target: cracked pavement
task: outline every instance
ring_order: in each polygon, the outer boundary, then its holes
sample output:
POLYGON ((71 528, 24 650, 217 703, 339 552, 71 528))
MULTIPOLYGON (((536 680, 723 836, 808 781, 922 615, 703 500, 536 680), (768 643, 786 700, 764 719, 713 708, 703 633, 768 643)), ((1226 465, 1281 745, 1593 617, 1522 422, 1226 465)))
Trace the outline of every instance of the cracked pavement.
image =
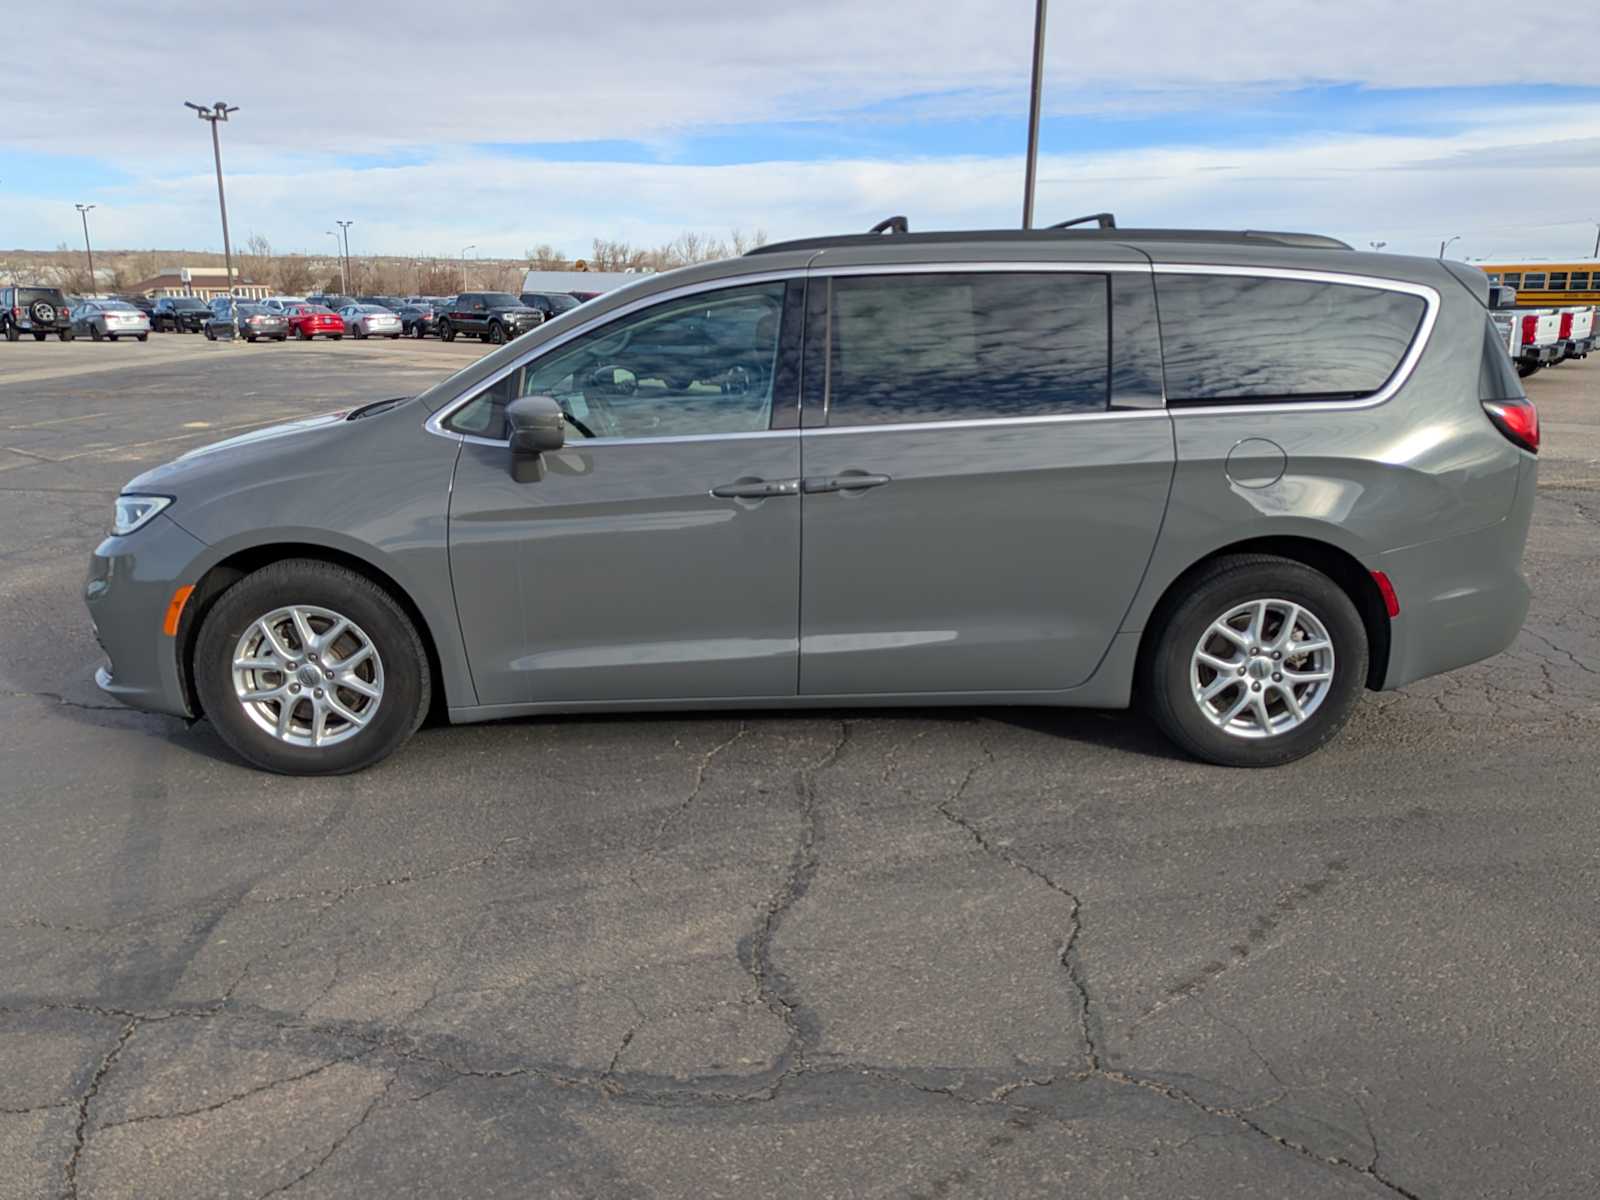
POLYGON ((118 485, 143 467, 217 435, 188 425, 243 426, 411 390, 462 359, 430 344, 236 348, 166 339, 162 357, 123 372, 83 368, 138 357, 137 346, 23 344, 0 351, 0 800, 0 1199, 65 1196, 857 1197, 1045 1196, 1590 1197, 1600 1191, 1597 1129, 1600 864, 1594 778, 1600 765, 1600 366, 1569 364, 1529 380, 1547 438, 1528 567, 1537 594, 1527 632, 1497 660, 1364 702, 1346 733, 1317 757, 1275 772, 1232 773, 1184 761, 1132 713, 978 710, 567 718, 423 731, 401 755, 358 777, 297 782, 241 768, 207 728, 108 707, 90 682, 97 658, 77 589, 118 485))

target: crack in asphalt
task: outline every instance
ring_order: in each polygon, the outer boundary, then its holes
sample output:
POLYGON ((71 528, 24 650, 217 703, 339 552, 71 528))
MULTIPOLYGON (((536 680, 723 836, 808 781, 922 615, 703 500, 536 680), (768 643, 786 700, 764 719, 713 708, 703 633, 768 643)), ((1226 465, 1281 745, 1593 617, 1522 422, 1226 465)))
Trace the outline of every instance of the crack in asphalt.
POLYGON ((64 1178, 68 1197, 74 1200, 78 1197, 78 1167, 85 1145, 90 1106, 105 1077, 144 1019, 134 1015, 124 1025, 116 1042, 102 1058, 78 1104, 77 1119, 75 1124, 73 1145, 64 1168, 64 1178))
POLYGON ((337 1058, 296 1074, 271 1081, 231 1095, 220 1101, 195 1108, 168 1112, 144 1114, 97 1125, 94 1133, 130 1125, 171 1120, 206 1114, 280 1087, 314 1077, 335 1067, 353 1063, 374 1052, 369 1049, 359 1054, 337 1058))
POLYGON ((366 1106, 353 1124, 346 1129, 312 1165, 294 1179, 262 1193, 258 1200, 264 1200, 268 1197, 286 1192, 303 1182, 326 1164, 367 1121, 386 1098, 398 1078, 398 1073, 391 1072, 383 1088, 366 1106))
POLYGON ((840 734, 824 755, 799 771, 796 784, 800 799, 800 832, 783 883, 768 900, 762 917, 754 933, 737 947, 738 956, 754 981, 757 998, 785 1027, 789 1040, 780 1058, 780 1084, 790 1065, 803 1065, 805 1048, 817 1031, 804 1029, 797 1004, 789 998, 787 982, 771 961, 771 945, 780 924, 791 906, 804 895, 819 865, 817 849, 821 837, 814 776, 837 762, 850 738, 849 722, 840 721, 840 734))
POLYGON ((628 867, 628 879, 638 890, 644 890, 637 877, 637 871, 641 864, 658 856, 661 842, 669 827, 684 816, 701 794, 707 774, 714 760, 723 752, 745 737, 749 731, 746 721, 740 720, 734 734, 711 748, 700 759, 691 789, 681 802, 662 816, 648 845, 628 867))

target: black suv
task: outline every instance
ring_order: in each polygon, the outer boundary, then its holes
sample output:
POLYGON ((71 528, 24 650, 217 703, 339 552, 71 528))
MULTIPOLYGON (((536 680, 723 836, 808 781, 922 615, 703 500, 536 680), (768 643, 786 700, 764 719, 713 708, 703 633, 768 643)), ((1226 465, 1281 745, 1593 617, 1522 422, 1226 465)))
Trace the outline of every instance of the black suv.
POLYGON ((11 286, 0 289, 0 325, 8 342, 17 342, 23 333, 31 333, 36 341, 42 341, 51 334, 55 334, 63 341, 73 341, 69 305, 60 289, 40 286, 11 286))
POLYGON ((471 292, 459 295, 438 318, 438 331, 443 340, 452 342, 457 334, 472 334, 498 345, 536 327, 545 319, 541 312, 524 304, 517 298, 502 292, 471 292))
POLYGON ((205 301, 192 297, 164 297, 157 300, 150 314, 152 330, 184 333, 201 332, 212 314, 205 301))
POLYGON ((579 306, 580 302, 577 298, 567 292, 523 292, 520 297, 523 304, 541 311, 546 321, 579 306))

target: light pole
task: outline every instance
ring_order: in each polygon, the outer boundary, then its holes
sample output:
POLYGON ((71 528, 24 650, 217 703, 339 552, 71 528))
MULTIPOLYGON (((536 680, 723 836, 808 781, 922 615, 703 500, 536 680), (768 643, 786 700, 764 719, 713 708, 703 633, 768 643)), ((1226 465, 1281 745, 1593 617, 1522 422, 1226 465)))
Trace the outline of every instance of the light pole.
POLYGON ((220 163, 220 147, 218 124, 227 121, 231 113, 238 111, 238 106, 228 106, 225 102, 217 101, 212 109, 190 102, 185 102, 185 106, 194 110, 199 118, 210 123, 212 136, 224 246, 227 295, 232 296, 234 291, 231 261, 231 247, 229 238, 222 170, 220 163))
POLYGON ((1455 241, 1460 239, 1463 235, 1455 235, 1444 241, 1442 240, 1438 258, 1442 260, 1445 252, 1449 245, 1455 241))
POLYGON ((344 236, 343 257, 341 271, 341 279, 342 285, 346 290, 346 295, 350 294, 349 290, 352 286, 353 269, 351 269, 348 238, 348 228, 354 224, 354 220, 337 220, 336 224, 340 226, 344 236))
POLYGON ((476 243, 462 248, 460 257, 461 267, 461 287, 464 292, 466 289, 466 269, 465 267, 467 250, 476 250, 476 243))
POLYGON ((1370 241, 1369 245, 1374 252, 1379 252, 1388 245, 1387 241, 1370 241))
POLYGON ((1597 230, 1595 247, 1593 257, 1600 260, 1600 222, 1596 223, 1597 230))
POLYGON ((339 235, 333 231, 324 231, 335 240, 336 252, 340 268, 341 293, 348 296, 348 286, 344 259, 340 243, 339 235))
POLYGON ((1023 230, 1032 229, 1035 192, 1042 85, 1047 0, 1036 0, 1032 68, 1022 224, 1023 230))
POLYGON ((87 212, 96 207, 95 205, 86 205, 79 203, 75 205, 82 219, 85 238, 86 253, 88 264, 89 291, 91 295, 97 293, 97 287, 88 227, 87 222, 87 212))

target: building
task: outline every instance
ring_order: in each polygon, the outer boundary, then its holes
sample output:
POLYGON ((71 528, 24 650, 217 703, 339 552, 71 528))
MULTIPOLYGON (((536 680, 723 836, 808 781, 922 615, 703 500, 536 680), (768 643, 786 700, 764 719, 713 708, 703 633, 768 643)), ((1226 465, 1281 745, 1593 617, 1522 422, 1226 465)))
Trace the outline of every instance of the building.
MULTIPOLYGON (((193 297, 206 300, 230 294, 226 270, 223 266, 163 267, 157 275, 134 285, 129 291, 156 299, 167 297, 193 297)), ((243 278, 238 267, 233 268, 234 285, 231 291, 233 295, 248 299, 261 299, 273 293, 270 287, 243 278)))

